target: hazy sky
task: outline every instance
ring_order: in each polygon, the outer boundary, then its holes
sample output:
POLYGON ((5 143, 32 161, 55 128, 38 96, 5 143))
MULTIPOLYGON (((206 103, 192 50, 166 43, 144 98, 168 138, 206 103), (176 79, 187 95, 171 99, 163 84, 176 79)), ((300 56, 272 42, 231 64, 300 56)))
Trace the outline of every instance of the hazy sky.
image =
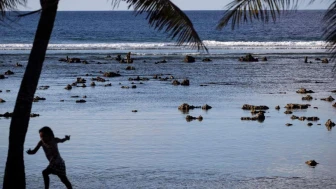
MULTIPOLYGON (((112 10, 111 1, 109 0, 60 0, 59 6, 59 10, 112 10)), ((228 3, 234 0, 172 0, 175 4, 179 6, 183 10, 223 10, 228 3)), ((307 6, 307 3, 301 3, 299 9, 327 9, 331 1, 316 0, 313 4, 307 6)), ((40 0, 28 0, 27 8, 19 8, 19 10, 35 10, 40 8, 39 4, 40 0)), ((125 4, 121 4, 116 10, 127 10, 127 6, 125 4)), ((306 2, 309 0, 301 0, 301 2, 306 2)))

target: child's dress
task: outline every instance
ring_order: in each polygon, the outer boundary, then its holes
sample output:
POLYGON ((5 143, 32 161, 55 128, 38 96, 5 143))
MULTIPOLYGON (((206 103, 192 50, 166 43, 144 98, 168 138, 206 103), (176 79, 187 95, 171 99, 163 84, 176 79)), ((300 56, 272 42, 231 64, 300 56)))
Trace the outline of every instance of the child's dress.
POLYGON ((51 173, 57 175, 66 175, 66 170, 65 163, 60 154, 58 150, 58 145, 56 144, 60 142, 60 140, 59 138, 55 138, 48 143, 48 144, 43 142, 42 139, 40 142, 42 146, 45 153, 46 157, 49 161, 49 165, 48 165, 47 169, 50 169, 51 173))

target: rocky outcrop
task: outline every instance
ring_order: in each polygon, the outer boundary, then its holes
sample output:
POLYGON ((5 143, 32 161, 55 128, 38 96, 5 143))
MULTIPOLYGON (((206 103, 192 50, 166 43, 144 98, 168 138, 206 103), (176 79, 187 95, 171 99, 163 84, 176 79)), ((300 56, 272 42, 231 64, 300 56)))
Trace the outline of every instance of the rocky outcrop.
POLYGON ((210 105, 206 104, 201 107, 203 110, 208 110, 212 108, 210 105))
POLYGON ((0 103, 2 103, 7 102, 1 98, 0 99, 0 103))
POLYGON ((33 102, 37 102, 41 100, 46 100, 46 98, 37 96, 35 98, 34 96, 33 102))
POLYGON ((3 74, 8 75, 13 75, 15 73, 10 70, 7 71, 3 74))
POLYGON ((132 81, 147 81, 150 79, 145 77, 141 78, 140 76, 135 77, 137 78, 130 78, 127 80, 132 81))
POLYGON ((198 119, 196 120, 201 121, 203 120, 203 117, 201 115, 197 117, 192 117, 194 116, 187 115, 186 118, 187 121, 189 122, 193 120, 194 120, 198 119))
POLYGON ((186 55, 184 59, 184 62, 188 63, 192 63, 195 62, 195 58, 191 56, 187 55, 186 55))
POLYGON ((307 104, 287 104, 285 107, 285 108, 290 109, 306 109, 311 105, 307 104))
POLYGON ((314 160, 309 160, 305 162, 307 165, 312 166, 317 166, 315 165, 320 164, 318 163, 314 160))
POLYGON ((85 103, 86 101, 82 99, 78 100, 76 100, 76 103, 85 103))
POLYGON ((329 63, 329 60, 327 58, 323 58, 321 61, 323 62, 321 63, 329 63))
POLYGON ((314 93, 314 91, 305 89, 306 88, 301 88, 297 91, 295 92, 298 93, 303 94, 310 93, 314 93))
POLYGON ((121 76, 119 73, 111 72, 105 72, 104 75, 104 77, 116 77, 121 76))
POLYGON ((205 58, 201 60, 204 62, 208 62, 213 61, 209 58, 205 58))
POLYGON ((72 89, 72 86, 69 84, 63 89, 70 90, 72 89))
POLYGON ((135 70, 135 67, 131 66, 127 66, 126 69, 127 70, 135 70))
POLYGON ((252 117, 241 117, 241 120, 245 120, 260 121, 261 122, 265 120, 265 117, 263 112, 259 112, 256 116, 252 117))
POLYGON ((105 79, 100 77, 95 77, 97 78, 91 78, 92 81, 105 82, 106 80, 105 79))
POLYGON ((269 108, 269 107, 264 105, 256 106, 254 105, 244 104, 242 108, 244 110, 268 110, 269 108))
POLYGON ((190 84, 189 80, 187 79, 186 79, 182 81, 181 84, 183 86, 189 86, 190 84))
POLYGON ((255 58, 251 55, 253 54, 248 54, 244 57, 240 57, 239 60, 239 61, 248 62, 258 62, 258 58, 255 58))
POLYGON ((301 98, 303 99, 301 100, 307 100, 308 101, 313 100, 313 97, 309 95, 306 96, 301 98))
POLYGON ((172 84, 175 85, 180 85, 181 83, 177 80, 173 80, 172 84))
POLYGON ((0 79, 5 79, 5 76, 1 74, 0 75, 0 79))
POLYGON ((330 96, 326 98, 321 98, 321 100, 331 102, 335 100, 332 96, 330 96))

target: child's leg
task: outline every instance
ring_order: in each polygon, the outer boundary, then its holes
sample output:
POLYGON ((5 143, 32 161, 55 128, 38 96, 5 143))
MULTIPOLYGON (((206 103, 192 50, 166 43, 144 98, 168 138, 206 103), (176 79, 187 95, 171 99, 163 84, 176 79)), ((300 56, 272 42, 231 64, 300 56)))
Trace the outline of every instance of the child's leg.
POLYGON ((67 188, 68 189, 72 189, 72 186, 68 179, 66 175, 58 175, 58 176, 63 183, 64 183, 67 188))
POLYGON ((42 174, 44 179, 45 189, 49 189, 49 174, 51 174, 51 172, 49 168, 46 168, 46 169, 42 171, 42 174))

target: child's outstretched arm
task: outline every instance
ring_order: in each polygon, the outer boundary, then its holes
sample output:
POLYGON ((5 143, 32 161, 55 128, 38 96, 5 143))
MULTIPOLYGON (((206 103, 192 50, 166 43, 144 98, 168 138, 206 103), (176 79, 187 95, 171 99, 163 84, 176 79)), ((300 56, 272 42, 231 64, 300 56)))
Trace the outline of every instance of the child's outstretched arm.
POLYGON ((70 135, 65 135, 65 138, 61 139, 57 138, 55 138, 58 143, 62 143, 68 140, 70 140, 70 135))
POLYGON ((41 141, 39 141, 37 145, 33 150, 29 149, 26 151, 27 154, 32 155, 36 153, 38 151, 42 144, 41 145, 41 141))

